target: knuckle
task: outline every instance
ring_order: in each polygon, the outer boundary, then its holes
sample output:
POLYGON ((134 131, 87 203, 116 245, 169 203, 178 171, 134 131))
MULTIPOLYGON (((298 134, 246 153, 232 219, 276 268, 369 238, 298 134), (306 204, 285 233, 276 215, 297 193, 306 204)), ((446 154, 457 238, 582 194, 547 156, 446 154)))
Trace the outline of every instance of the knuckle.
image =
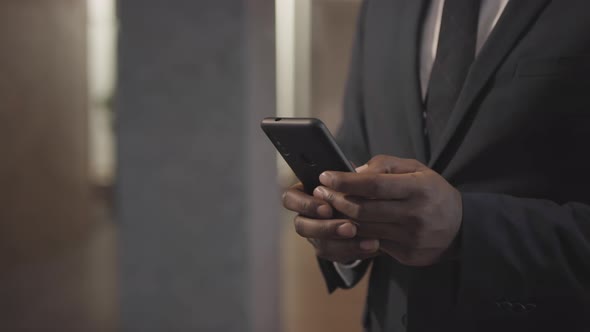
POLYGON ((407 230, 407 246, 410 248, 418 248, 422 246, 423 242, 423 238, 420 229, 415 227, 413 227, 407 230))
POLYGON ((407 168, 406 172, 416 172, 421 170, 425 168, 425 166, 419 161, 415 159, 406 159, 403 158, 399 159, 399 162, 404 165, 404 168, 407 168))
POLYGON ((420 216, 420 212, 418 211, 419 210, 414 208, 410 208, 406 210, 403 216, 409 224, 410 225, 414 225, 419 222, 420 216))
POLYGON ((379 154, 372 158, 373 161, 378 162, 382 162, 388 159, 390 157, 388 156, 383 154, 379 154))
POLYGON ((429 183, 427 178, 425 174, 420 172, 412 172, 414 173, 409 173, 409 175, 412 179, 415 185, 414 186, 415 189, 417 194, 424 197, 429 197, 427 196, 431 194, 432 187, 429 183))
POLYGON ((306 235, 305 223, 301 217, 297 216, 294 220, 294 225, 296 233, 300 235, 301 236, 306 236, 307 234, 306 235))
POLYGON ((301 212, 306 212, 306 213, 310 211, 312 203, 307 199, 302 199, 300 202, 299 207, 301 212))
POLYGON ((352 204, 351 205, 351 210, 352 216, 350 216, 354 219, 366 219, 367 215, 367 208, 366 204, 360 203, 354 203, 352 204))
POLYGON ((281 201, 284 206, 286 206, 288 202, 289 198, 290 190, 286 190, 288 191, 284 191, 281 197, 281 201))
POLYGON ((415 208, 407 210, 405 218, 408 222, 409 228, 414 230, 419 231, 424 227, 425 223, 425 218, 421 210, 416 208, 415 208))
POLYGON ((417 181, 415 182, 420 183, 424 181, 424 174, 422 173, 417 172, 413 172, 408 174, 414 179, 412 180, 417 181))
POLYGON ((426 249, 430 247, 430 244, 424 233, 418 233, 414 238, 413 248, 418 249, 416 250, 426 249))
POLYGON ((429 168, 424 164, 421 162, 417 160, 412 161, 414 162, 416 169, 416 171, 419 171, 424 170, 429 168))
POLYGON ((332 230, 333 228, 331 224, 327 223, 322 223, 318 230, 318 234, 317 234, 319 237, 326 238, 330 237, 332 234, 332 230))
POLYGON ((379 197, 383 195, 386 191, 386 183, 383 178, 384 177, 380 174, 374 174, 371 181, 372 185, 372 195, 375 197, 379 197))
POLYGON ((426 225, 426 222, 420 212, 410 212, 410 214, 406 216, 406 221, 407 223, 405 227, 406 238, 407 238, 409 243, 414 244, 420 239, 421 239, 426 225))
MULTIPOLYGON (((332 176, 331 181, 330 179, 330 184, 331 188, 333 188, 337 190, 342 187, 342 182, 340 178, 340 176, 332 176)), ((332 192, 330 192, 329 195, 332 195, 332 192)))
POLYGON ((409 164, 413 165, 416 169, 418 169, 424 166, 423 165, 423 164, 417 160, 415 159, 409 159, 407 160, 409 164))
POLYGON ((333 202, 336 197, 334 192, 333 191, 329 191, 326 197, 324 198, 329 202, 333 202))
POLYGON ((360 197, 348 196, 342 201, 344 202, 342 207, 344 214, 353 219, 365 219, 367 215, 367 211, 369 207, 367 205, 366 201, 360 197))
POLYGON ((426 223, 423 217, 416 217, 415 221, 411 225, 411 226, 406 229, 406 240, 408 248, 422 248, 428 246, 426 227, 426 223))
POLYGON ((388 156, 381 154, 379 155, 377 155, 370 159, 369 164, 373 166, 378 166, 380 167, 387 163, 388 156))
POLYGON ((420 186, 418 192, 419 196, 425 199, 430 199, 436 197, 436 193, 434 189, 429 186, 420 186))

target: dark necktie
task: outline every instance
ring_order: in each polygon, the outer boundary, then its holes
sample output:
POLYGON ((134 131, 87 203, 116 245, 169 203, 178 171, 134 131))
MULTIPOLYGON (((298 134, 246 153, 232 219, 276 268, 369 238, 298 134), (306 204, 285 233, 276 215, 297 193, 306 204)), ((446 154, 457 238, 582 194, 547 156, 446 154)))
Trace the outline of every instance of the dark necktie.
POLYGON ((425 121, 425 132, 429 145, 428 152, 437 145, 446 126, 451 113, 456 103, 469 69, 475 58, 479 10, 481 0, 445 0, 442 17, 437 51, 427 91, 425 121))

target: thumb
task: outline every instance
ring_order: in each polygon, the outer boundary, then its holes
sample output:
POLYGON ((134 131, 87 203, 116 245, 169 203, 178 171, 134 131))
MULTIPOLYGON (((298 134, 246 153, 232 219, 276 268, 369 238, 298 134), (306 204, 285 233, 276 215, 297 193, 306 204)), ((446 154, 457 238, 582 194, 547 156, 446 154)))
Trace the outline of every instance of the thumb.
POLYGON ((421 171, 427 167, 415 159, 407 159, 384 155, 379 155, 374 157, 365 164, 356 169, 357 173, 400 174, 413 173, 421 171))

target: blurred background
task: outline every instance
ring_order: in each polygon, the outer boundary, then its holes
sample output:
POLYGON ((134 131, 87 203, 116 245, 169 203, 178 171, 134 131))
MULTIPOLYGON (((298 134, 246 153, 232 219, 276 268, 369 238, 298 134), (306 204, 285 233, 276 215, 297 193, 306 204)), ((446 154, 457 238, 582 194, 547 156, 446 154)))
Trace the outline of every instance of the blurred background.
POLYGON ((0 331, 360 331, 366 281, 350 291, 338 291, 329 297, 309 244, 295 234, 291 221, 293 215, 280 208, 280 192, 296 181, 290 171, 280 160, 259 129, 259 121, 266 116, 312 116, 321 118, 333 132, 339 126, 342 95, 360 0, 2 0, 0 10, 0 331))

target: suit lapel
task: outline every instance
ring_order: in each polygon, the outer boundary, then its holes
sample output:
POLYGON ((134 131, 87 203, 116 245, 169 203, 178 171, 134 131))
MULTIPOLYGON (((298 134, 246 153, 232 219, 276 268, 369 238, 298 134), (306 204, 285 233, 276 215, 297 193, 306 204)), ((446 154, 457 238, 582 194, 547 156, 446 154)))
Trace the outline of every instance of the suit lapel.
POLYGON ((429 166, 434 167, 476 99, 482 91, 490 78, 521 37, 530 27, 534 21, 550 0, 510 0, 503 13, 475 61, 466 79, 465 84, 439 143, 432 152, 429 166))
POLYGON ((400 88, 404 91, 403 96, 404 100, 405 112, 416 158, 422 162, 426 162, 425 143, 425 138, 423 134, 422 113, 423 107, 419 77, 419 68, 418 63, 421 38, 420 34, 424 13, 429 3, 429 0, 413 0, 405 1, 405 8, 397 17, 401 20, 400 29, 400 36, 399 53, 401 51, 399 67, 402 80, 400 88))

